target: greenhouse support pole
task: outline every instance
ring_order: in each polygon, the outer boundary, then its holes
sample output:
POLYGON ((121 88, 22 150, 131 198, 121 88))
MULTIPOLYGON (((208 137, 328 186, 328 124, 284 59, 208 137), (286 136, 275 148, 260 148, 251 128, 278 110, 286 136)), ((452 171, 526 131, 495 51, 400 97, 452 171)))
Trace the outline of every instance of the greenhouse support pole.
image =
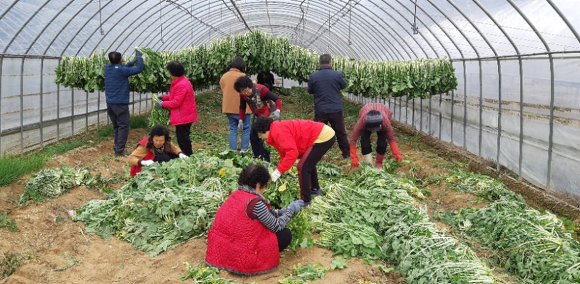
POLYGON ((44 149, 43 126, 43 120, 44 122, 43 115, 44 108, 43 105, 43 75, 44 61, 44 57, 41 58, 40 77, 40 147, 44 149))
POLYGON ((501 142, 502 120, 502 79, 501 66, 501 62, 498 58, 497 62, 498 72, 498 119, 497 125, 498 129, 497 142, 496 171, 500 172, 500 160, 501 142))
MULTIPOLYGON (((442 138, 442 96, 444 95, 440 95, 439 98, 439 140, 443 139, 442 138)), ((448 96, 448 91, 447 94, 448 96)))
MULTIPOLYGON (((56 139, 57 143, 59 142, 60 138, 60 96, 60 84, 57 84, 57 96, 56 107, 57 105, 56 114, 56 129, 57 127, 56 139)), ((60 57, 57 64, 60 65, 61 61, 60 57)))
POLYGON ((454 100, 455 96, 454 91, 453 89, 451 92, 451 109, 450 132, 450 140, 453 145, 454 143, 454 129, 453 125, 454 119, 454 100))
POLYGON ((97 132, 99 131, 100 127, 100 111, 101 113, 100 104, 100 91, 97 91, 97 132))
POLYGON ((86 90, 85 92, 86 94, 85 98, 86 102, 85 113, 86 111, 85 120, 85 131, 88 131, 89 127, 88 119, 89 117, 89 94, 86 90))
POLYGON ((135 115, 135 98, 134 91, 130 92, 132 93, 132 102, 131 100, 132 108, 132 114, 130 115, 135 115))
POLYGON ((479 135, 478 156, 481 157, 482 153, 482 129, 483 125, 482 121, 483 117, 483 84, 482 79, 483 81, 482 68, 482 61, 478 59, 479 69, 479 120, 479 135))
POLYGON ((551 82, 551 86, 550 109, 549 132, 548 157, 547 182, 546 188, 549 189, 550 187, 551 179, 552 159, 553 143, 554 121, 554 106, 555 96, 554 69, 554 65, 553 58, 552 54, 549 54, 550 69, 551 77, 550 75, 551 82))
POLYGON ((523 152, 523 131, 524 117, 523 113, 524 109, 524 103, 523 80, 523 67, 522 60, 521 56, 518 56, 519 68, 520 91, 520 126, 519 143, 519 147, 518 170, 518 180, 521 181, 522 177, 522 172, 523 152))
POLYGON ((74 86, 71 90, 71 132, 72 130, 71 136, 74 136, 74 86))
POLYGON ((400 96, 399 99, 399 122, 401 122, 402 112, 402 96, 400 96))
POLYGON ((406 101, 405 114, 406 115, 405 120, 406 124, 409 124, 408 119, 409 98, 408 93, 405 97, 406 101))
POLYGON ((24 113, 24 108, 23 104, 24 104, 23 100, 24 92, 23 88, 24 84, 24 65, 25 57, 23 57, 21 61, 20 85, 20 141, 21 155, 24 154, 23 134, 24 128, 23 129, 24 123, 24 118, 23 111, 24 113))
POLYGON ((466 149, 466 144, 467 136, 466 131, 467 133, 467 78, 466 65, 466 61, 462 59, 463 64, 464 80, 464 116, 463 127, 464 125, 463 134, 463 148, 466 149))
POLYGON ((422 132, 423 130, 423 126, 422 128, 423 122, 422 124, 423 118, 423 100, 421 97, 420 102, 420 128, 422 132))
POLYGON ((429 110, 428 127, 429 135, 432 135, 432 124, 432 98, 430 95, 429 100, 429 110))
POLYGON ((139 114, 143 113, 142 112, 141 108, 142 100, 142 92, 139 92, 139 114))
POLYGON ((416 128, 415 125, 415 100, 413 97, 412 106, 412 112, 411 125, 415 128, 416 128))
MULTIPOLYGON (((2 55, 0 55, 0 117, 2 113, 2 84, 3 62, 4 56, 2 55)), ((2 125, 2 121, 0 118, 0 152, 3 152, 1 151, 2 147, 2 137, 1 133, 2 125)))

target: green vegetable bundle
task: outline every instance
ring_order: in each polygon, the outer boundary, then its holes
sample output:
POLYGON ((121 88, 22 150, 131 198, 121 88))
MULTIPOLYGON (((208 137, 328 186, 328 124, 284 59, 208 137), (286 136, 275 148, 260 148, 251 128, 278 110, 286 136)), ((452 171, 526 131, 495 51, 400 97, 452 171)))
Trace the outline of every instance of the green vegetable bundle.
POLYGON ((77 186, 84 185, 91 185, 100 181, 100 176, 92 176, 87 169, 77 169, 64 166, 60 168, 51 168, 39 171, 33 175, 26 185, 18 203, 22 205, 27 203, 29 201, 39 201, 60 196, 77 186))
POLYGON ((415 205, 415 200, 408 194, 417 192, 413 185, 368 165, 362 165, 362 171, 354 175, 351 181, 343 181, 330 187, 326 197, 315 199, 307 211, 312 213, 313 228, 319 228, 321 237, 318 241, 320 245, 349 256, 355 256, 371 259, 381 259, 398 263, 397 269, 405 276, 407 283, 495 283, 491 272, 468 247, 437 229, 423 209, 415 205))
MULTIPOLYGON (((287 38, 271 36, 258 30, 219 39, 208 45, 202 45, 173 52, 167 51, 158 52, 142 47, 136 48, 144 54, 145 69, 140 75, 130 77, 131 90, 139 92, 167 92, 170 81, 166 69, 167 62, 180 61, 185 67, 186 74, 195 89, 201 89, 218 84, 220 78, 229 68, 229 64, 236 55, 242 57, 246 63, 246 74, 256 74, 264 70, 270 70, 283 77, 301 82, 307 82, 310 74, 318 69, 318 55, 310 50, 290 44, 287 38)), ((349 84, 345 92, 371 97, 395 97, 407 95, 411 98, 424 98, 453 90, 458 86, 452 65, 448 59, 420 59, 412 61, 391 62, 358 61, 351 58, 337 57, 333 59, 333 69, 342 71, 349 84)), ((104 66, 109 62, 102 51, 87 58, 79 57, 63 57, 57 69, 55 82, 64 86, 82 89, 87 91, 104 90, 104 66)))

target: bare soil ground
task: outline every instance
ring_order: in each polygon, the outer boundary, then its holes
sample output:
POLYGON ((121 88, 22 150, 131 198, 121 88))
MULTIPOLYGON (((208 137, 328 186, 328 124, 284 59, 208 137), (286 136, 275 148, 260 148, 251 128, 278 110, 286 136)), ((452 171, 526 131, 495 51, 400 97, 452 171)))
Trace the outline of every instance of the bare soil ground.
MULTIPOLYGON (((72 221, 71 213, 92 199, 104 199, 104 194, 97 189, 78 187, 61 197, 20 207, 15 204, 31 175, 27 175, 8 186, 0 188, 0 212, 8 212, 8 218, 16 221, 19 231, 13 232, 5 228, 0 229, 0 262, 9 258, 14 262, 20 262, 19 268, 9 277, 0 279, 0 283, 184 283, 177 278, 186 275, 184 261, 194 265, 204 261, 206 246, 206 239, 193 239, 154 258, 134 248, 127 242, 115 239, 105 240, 85 232, 83 223, 72 221)), ((507 175, 495 174, 489 171, 490 163, 477 159, 462 149, 419 134, 400 124, 394 123, 401 154, 412 163, 397 170, 396 175, 401 177, 423 179, 430 176, 445 173, 452 164, 459 162, 469 164, 469 169, 502 178, 511 189, 523 195, 530 204, 539 209, 550 209, 573 220, 580 216, 577 209, 568 206, 566 202, 555 200, 544 193, 514 180, 507 175)), ((129 168, 125 158, 117 158, 112 154, 113 145, 111 139, 94 145, 87 145, 53 157, 46 167, 57 167, 62 164, 74 167, 86 167, 93 173, 109 177, 119 173, 124 177, 129 168)), ((268 274, 252 277, 240 277, 222 271, 221 276, 242 283, 275 283, 286 276, 296 264, 321 264, 328 268, 333 258, 330 250, 315 247, 308 249, 298 249, 296 253, 284 252, 279 269, 268 274)), ((348 259, 348 268, 328 272, 325 278, 310 283, 362 283, 366 281, 382 283, 403 283, 404 279, 397 271, 386 274, 358 259, 348 259)), ((485 206, 476 196, 447 189, 444 183, 424 188, 430 193, 424 201, 431 216, 434 211, 445 210, 452 211, 467 207, 478 208, 485 206)), ((128 145, 134 145, 147 134, 147 129, 131 129, 128 145)), ((213 131, 227 131, 226 127, 215 128, 214 122, 206 120, 202 117, 199 123, 203 128, 213 131)), ((109 185, 113 189, 120 188, 125 182, 109 185)), ((445 225, 434 220, 442 230, 450 230, 445 225)), ((485 257, 486 251, 476 251, 480 256, 485 257)), ((194 142, 194 148, 203 146, 194 142)))

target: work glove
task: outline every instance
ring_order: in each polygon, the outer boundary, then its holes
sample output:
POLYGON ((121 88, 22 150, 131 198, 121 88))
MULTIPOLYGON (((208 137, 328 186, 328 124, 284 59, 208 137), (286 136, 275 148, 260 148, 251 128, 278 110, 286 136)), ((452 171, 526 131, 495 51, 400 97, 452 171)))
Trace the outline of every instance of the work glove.
POLYGON ((137 57, 142 57, 142 53, 140 51, 136 50, 135 51, 137 57))
POLYGON ((351 168, 355 168, 359 166, 359 159, 356 151, 356 147, 355 145, 351 145, 350 148, 351 164, 351 168))
POLYGON ((281 174, 277 169, 270 174, 271 176, 271 178, 272 182, 276 182, 277 180, 281 175, 281 174))
POLYGON ((393 155, 397 160, 400 163, 403 159, 400 153, 397 145, 395 141, 393 141, 389 143, 389 145, 391 149, 393 155))
POLYGON ((188 156, 182 153, 179 153, 178 157, 182 159, 188 158, 188 156))
POLYGON ((159 108, 163 108, 163 103, 161 102, 156 102, 155 106, 159 108))
POLYGON ((159 94, 161 95, 157 95, 157 98, 161 101, 163 101, 163 94, 159 94))
POLYGON ((275 110, 272 114, 273 119, 279 121, 280 121, 281 117, 280 112, 280 110, 275 110))
POLYGON ((304 201, 300 199, 298 200, 296 200, 289 204, 288 208, 291 209, 294 213, 295 214, 301 210, 304 206, 304 201))
POLYGON ((152 160, 143 160, 140 162, 141 166, 148 166, 153 164, 155 162, 152 160))
POLYGON ((238 126, 238 130, 243 130, 243 120, 239 120, 238 126))

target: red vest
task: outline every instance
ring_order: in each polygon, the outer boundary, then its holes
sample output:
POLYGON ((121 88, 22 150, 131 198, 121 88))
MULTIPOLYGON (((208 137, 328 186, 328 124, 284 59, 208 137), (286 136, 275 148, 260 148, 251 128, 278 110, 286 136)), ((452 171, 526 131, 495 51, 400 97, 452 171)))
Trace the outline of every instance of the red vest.
MULTIPOLYGON (((131 177, 133 177, 142 170, 142 166, 138 165, 132 165, 131 168, 130 173, 131 177)), ((148 150, 147 151, 147 155, 141 160, 152 160, 155 156, 155 155, 152 151, 148 150)), ((136 149, 139 145, 139 144, 143 146, 145 148, 149 138, 150 137, 147 137, 143 139, 135 146, 136 149)))
POLYGON ((279 265, 279 255, 277 238, 275 233, 271 231, 258 220, 251 220, 246 214, 246 206, 257 195, 240 190, 235 190, 228 198, 216 213, 212 228, 210 228, 208 236, 208 243, 205 261, 209 265, 235 273, 242 274, 257 274, 266 272, 275 268, 279 265))

